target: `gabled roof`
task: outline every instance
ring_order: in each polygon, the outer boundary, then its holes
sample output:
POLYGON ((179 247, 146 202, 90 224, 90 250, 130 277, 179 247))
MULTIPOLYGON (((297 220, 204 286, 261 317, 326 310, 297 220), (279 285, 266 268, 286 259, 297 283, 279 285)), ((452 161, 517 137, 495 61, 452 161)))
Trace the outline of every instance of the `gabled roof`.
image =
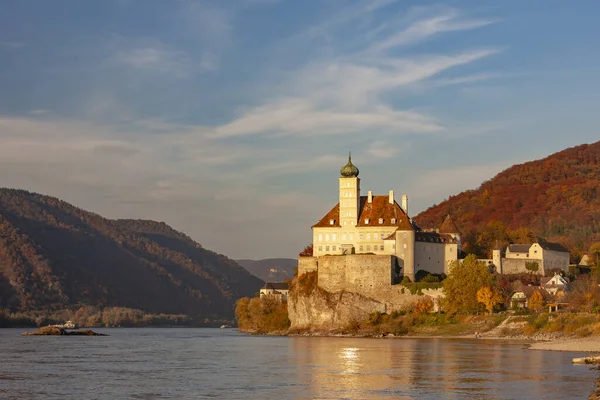
POLYGON ((544 300, 548 300, 552 299, 552 295, 544 289, 540 287, 522 285, 521 287, 517 288, 510 294, 511 299, 513 295, 518 292, 522 292, 526 297, 528 299, 538 290, 544 299, 544 300))
MULTIPOLYGON (((356 226, 361 227, 388 226, 394 226, 402 230, 414 230, 415 228, 409 218, 396 201, 392 205, 389 201, 389 196, 372 196, 372 203, 368 203, 367 196, 361 196, 360 200, 358 221, 356 226), (383 221, 380 225, 379 221, 380 217, 383 221), (364 223, 367 218, 370 223, 364 223)), ((316 224, 311 227, 319 227, 340 227, 339 202, 316 224), (335 220, 332 226, 330 220, 335 220)))
POLYGON ((542 242, 538 242, 538 243, 541 248, 545 250, 548 250, 562 252, 569 252, 565 247, 558 243, 542 242))
POLYGON ((460 234, 460 230, 459 230, 449 214, 445 217, 445 218, 442 224, 439 229, 440 234, 441 233, 449 233, 460 234))
POLYGON ((530 244, 510 244, 507 249, 512 253, 528 253, 531 246, 530 244))
POLYGON ((262 289, 282 290, 289 290, 289 284, 285 282, 266 282, 262 289))

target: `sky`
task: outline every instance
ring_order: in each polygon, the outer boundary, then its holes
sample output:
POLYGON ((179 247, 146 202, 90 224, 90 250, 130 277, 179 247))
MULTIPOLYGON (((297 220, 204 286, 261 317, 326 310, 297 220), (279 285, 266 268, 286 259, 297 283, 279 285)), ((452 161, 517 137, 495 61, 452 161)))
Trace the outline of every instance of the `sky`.
POLYGON ((360 173, 362 190, 384 195, 393 189, 397 198, 407 193, 411 217, 463 190, 473 189, 511 165, 545 157, 564 148, 599 141, 600 75, 598 1, 522 0, 495 2, 468 1, 336 0, 53 0, 3 0, 0 9, 0 187, 19 188, 54 196, 109 218, 140 218, 164 221, 206 247, 235 259, 250 258, 295 257, 311 240, 311 226, 337 203, 337 179, 350 151, 360 173))

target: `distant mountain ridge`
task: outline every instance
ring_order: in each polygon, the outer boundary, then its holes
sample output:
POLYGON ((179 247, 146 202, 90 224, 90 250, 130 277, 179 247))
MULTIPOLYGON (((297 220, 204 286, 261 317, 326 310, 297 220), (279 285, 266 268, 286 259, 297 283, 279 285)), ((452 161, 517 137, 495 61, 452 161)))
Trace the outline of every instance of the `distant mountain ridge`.
POLYGON ((205 249, 186 235, 173 229, 164 223, 147 220, 111 220, 73 206, 56 198, 14 189, 0 189, 0 309, 19 311, 55 309, 85 305, 135 308, 151 313, 182 314, 208 319, 232 318, 236 299, 255 294, 264 283, 229 258, 205 249))
POLYGON ((298 263, 297 259, 283 258, 273 258, 269 259, 255 260, 244 259, 235 261, 255 276, 264 281, 273 282, 281 282, 287 279, 292 279, 298 263))
POLYGON ((512 166, 484 183, 477 189, 463 192, 425 210, 413 219, 423 228, 435 228, 449 213, 462 231, 467 248, 484 253, 489 251, 494 241, 510 241, 511 231, 503 236, 503 229, 512 230, 513 239, 520 235, 525 237, 533 235, 561 243, 571 250, 573 262, 583 255, 592 243, 600 241, 600 142, 569 148, 551 155, 543 159, 512 166), (520 228, 528 228, 532 232, 516 232, 520 228))

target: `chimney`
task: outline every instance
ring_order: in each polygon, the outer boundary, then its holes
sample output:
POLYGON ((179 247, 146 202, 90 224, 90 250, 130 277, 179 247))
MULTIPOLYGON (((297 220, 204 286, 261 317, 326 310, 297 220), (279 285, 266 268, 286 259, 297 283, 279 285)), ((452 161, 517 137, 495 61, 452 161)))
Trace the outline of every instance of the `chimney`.
POLYGON ((368 197, 367 201, 369 204, 372 203, 372 191, 368 191, 368 197))
POLYGON ((394 194, 393 190, 390 190, 389 193, 389 202, 390 204, 394 204, 394 194))
POLYGON ((407 215, 408 215, 408 198, 406 194, 403 194, 402 197, 402 208, 407 215))

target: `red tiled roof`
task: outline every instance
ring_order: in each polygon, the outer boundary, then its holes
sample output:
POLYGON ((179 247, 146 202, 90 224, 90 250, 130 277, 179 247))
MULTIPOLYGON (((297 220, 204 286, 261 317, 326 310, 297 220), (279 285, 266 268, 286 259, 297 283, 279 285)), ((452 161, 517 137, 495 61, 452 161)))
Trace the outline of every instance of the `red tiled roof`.
POLYGON ((337 203, 318 223, 312 226, 312 228, 319 227, 340 227, 339 218, 339 203, 337 203), (334 219, 334 223, 335 224, 331 225, 330 221, 334 219))
MULTIPOLYGON (((389 196, 372 196, 372 203, 367 203, 367 196, 361 196, 360 201, 360 206, 359 217, 357 223, 357 227, 378 226, 395 226, 402 230, 414 230, 412 223, 406 214, 402 209, 397 202, 389 204, 389 196), (383 218, 383 223, 379 223, 379 218, 383 218), (367 218, 369 223, 364 223, 367 218), (392 224, 392 219, 396 220, 392 224)), ((312 227, 340 227, 339 214, 339 202, 316 224, 312 227), (329 223, 334 219, 334 224, 329 223)))
POLYGON ((441 233, 456 233, 460 234, 460 232, 456 225, 449 214, 445 217, 445 218, 442 224, 439 229, 440 234, 441 233))

